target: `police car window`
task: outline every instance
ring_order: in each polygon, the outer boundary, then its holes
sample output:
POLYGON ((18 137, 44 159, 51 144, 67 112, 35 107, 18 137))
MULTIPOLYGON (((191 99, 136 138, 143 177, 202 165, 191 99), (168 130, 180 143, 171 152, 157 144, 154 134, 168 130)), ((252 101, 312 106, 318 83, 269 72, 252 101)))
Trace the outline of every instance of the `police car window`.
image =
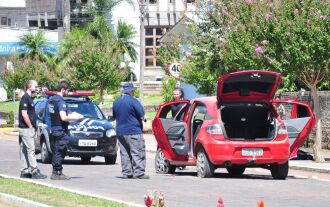
POLYGON ((76 103, 68 103, 68 109, 69 113, 71 112, 75 112, 83 115, 84 117, 89 118, 104 119, 104 116, 100 109, 94 103, 90 102, 80 102, 76 103))

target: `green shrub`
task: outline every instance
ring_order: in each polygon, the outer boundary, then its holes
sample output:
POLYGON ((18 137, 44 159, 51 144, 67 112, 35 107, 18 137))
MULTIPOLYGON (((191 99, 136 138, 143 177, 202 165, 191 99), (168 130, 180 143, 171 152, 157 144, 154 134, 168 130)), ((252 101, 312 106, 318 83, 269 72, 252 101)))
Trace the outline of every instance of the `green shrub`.
POLYGON ((113 96, 113 100, 115 100, 121 96, 121 93, 120 92, 116 92, 113 96))
POLYGON ((163 101, 166 102, 173 100, 173 91, 176 86, 177 81, 176 80, 174 77, 169 77, 169 78, 162 81, 162 89, 161 93, 163 98, 163 101))
POLYGON ((7 124, 11 125, 14 124, 14 112, 12 111, 11 110, 8 114, 8 120, 7 124))

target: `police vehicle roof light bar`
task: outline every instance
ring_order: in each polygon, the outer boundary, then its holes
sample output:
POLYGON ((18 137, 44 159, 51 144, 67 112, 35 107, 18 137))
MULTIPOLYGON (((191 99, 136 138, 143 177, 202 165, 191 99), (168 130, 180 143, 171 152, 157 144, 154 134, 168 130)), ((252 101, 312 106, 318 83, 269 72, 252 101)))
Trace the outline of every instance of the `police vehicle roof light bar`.
MULTIPOLYGON (((95 96, 95 93, 91 91, 77 91, 73 92, 69 92, 68 95, 70 97, 84 97, 95 96)), ((52 91, 49 90, 42 92, 46 95, 54 95, 58 92, 56 91, 52 91)))

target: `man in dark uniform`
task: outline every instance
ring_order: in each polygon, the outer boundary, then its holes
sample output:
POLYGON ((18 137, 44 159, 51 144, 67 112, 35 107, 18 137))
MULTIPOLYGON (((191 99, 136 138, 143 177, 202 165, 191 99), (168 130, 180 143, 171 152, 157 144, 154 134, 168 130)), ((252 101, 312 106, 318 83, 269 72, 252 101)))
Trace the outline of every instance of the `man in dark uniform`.
POLYGON ((37 167, 37 163, 35 155, 35 149, 36 127, 36 116, 33 99, 32 98, 37 89, 37 82, 33 80, 29 80, 26 84, 26 92, 22 97, 20 101, 19 108, 19 135, 21 139, 22 146, 21 149, 22 168, 20 177, 22 178, 45 179, 47 176, 40 173, 40 171, 37 167))
POLYGON ((75 121, 79 119, 83 118, 83 116, 79 114, 75 113, 68 115, 67 110, 67 105, 63 98, 67 96, 69 92, 70 86, 68 82, 61 80, 59 83, 57 93, 49 98, 48 104, 51 122, 51 134, 55 141, 55 147, 52 160, 53 171, 50 179, 57 180, 69 180, 70 178, 62 173, 62 162, 66 154, 67 148, 70 138, 67 133, 68 129, 69 121, 75 121))

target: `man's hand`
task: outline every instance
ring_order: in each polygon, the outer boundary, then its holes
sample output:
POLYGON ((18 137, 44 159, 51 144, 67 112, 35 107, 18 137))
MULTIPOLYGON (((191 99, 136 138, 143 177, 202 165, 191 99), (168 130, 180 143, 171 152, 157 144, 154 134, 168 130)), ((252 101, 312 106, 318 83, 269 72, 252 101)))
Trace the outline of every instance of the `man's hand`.
POLYGON ((81 114, 74 112, 70 114, 68 116, 65 111, 60 111, 60 116, 63 122, 64 121, 68 122, 72 121, 76 121, 84 117, 81 114))

